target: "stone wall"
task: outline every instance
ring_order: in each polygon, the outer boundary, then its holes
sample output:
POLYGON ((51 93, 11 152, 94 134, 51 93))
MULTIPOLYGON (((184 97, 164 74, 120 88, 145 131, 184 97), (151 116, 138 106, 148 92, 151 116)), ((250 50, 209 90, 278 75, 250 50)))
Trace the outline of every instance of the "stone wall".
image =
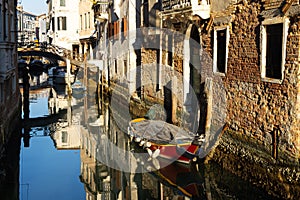
POLYGON ((0 114, 0 151, 4 145, 8 142, 11 137, 16 126, 20 125, 21 117, 21 107, 22 109, 21 102, 21 98, 18 91, 16 93, 7 98, 7 102, 6 103, 1 105, 0 108, 2 111, 0 114))
MULTIPOLYGON (((300 123, 299 102, 300 66, 299 62, 300 48, 300 31, 299 2, 295 1, 286 14, 290 21, 288 31, 286 47, 286 58, 284 68, 284 77, 281 84, 264 81, 261 77, 261 28, 262 20, 280 15, 280 9, 284 1, 273 0, 263 1, 248 0, 229 7, 225 11, 214 13, 214 24, 208 31, 202 33, 203 46, 209 55, 213 56, 213 31, 215 26, 228 25, 230 34, 227 72, 223 79, 225 84, 227 99, 227 120, 230 125, 230 130, 225 133, 213 157, 221 166, 268 191, 272 195, 282 199, 296 199, 300 198, 299 177, 300 140, 299 129, 300 123)), ((208 69, 203 69, 204 73, 208 73, 208 69)))
MULTIPOLYGON (((299 141, 299 104, 297 102, 299 79, 299 51, 300 47, 299 38, 299 17, 290 17, 290 27, 288 31, 286 57, 284 76, 282 84, 268 82, 262 81, 261 76, 260 62, 261 48, 261 38, 260 27, 263 19, 260 15, 263 8, 260 1, 243 1, 235 6, 230 15, 231 19, 231 23, 226 23, 229 27, 230 31, 227 73, 224 78, 225 85, 227 93, 227 120, 230 124, 232 130, 254 138, 263 145, 267 147, 269 153, 274 154, 275 148, 277 155, 272 155, 283 162, 287 158, 294 158, 296 163, 300 156, 299 141)), ((204 47, 212 56, 213 27, 207 34, 203 34, 204 47)), ((216 21, 220 21, 225 13, 228 15, 225 11, 221 13, 215 13, 216 21)), ((275 6, 275 1, 267 1, 271 4, 266 3, 265 7, 275 6)))

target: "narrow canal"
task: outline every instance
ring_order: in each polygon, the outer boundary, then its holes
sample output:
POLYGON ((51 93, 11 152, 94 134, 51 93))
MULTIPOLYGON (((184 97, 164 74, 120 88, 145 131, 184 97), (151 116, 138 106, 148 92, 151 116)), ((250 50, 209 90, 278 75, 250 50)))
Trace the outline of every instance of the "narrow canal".
POLYGON ((15 144, 20 145, 20 151, 8 151, 9 155, 2 157, 7 167, 11 169, 5 171, 12 174, 5 184, 0 187, 0 199, 41 200, 64 200, 133 199, 250 199, 273 199, 266 193, 237 177, 223 170, 217 165, 213 163, 206 165, 201 164, 190 166, 173 163, 162 169, 147 171, 147 163, 142 163, 138 158, 134 158, 133 153, 141 149, 132 144, 127 136, 121 129, 118 122, 116 122, 109 108, 109 104, 106 100, 100 101, 96 98, 96 83, 90 80, 88 89, 82 87, 79 80, 73 87, 73 96, 68 96, 65 85, 57 85, 53 87, 30 91, 30 119, 22 130, 21 142, 15 144), (129 165, 139 173, 134 173, 122 169, 129 165))

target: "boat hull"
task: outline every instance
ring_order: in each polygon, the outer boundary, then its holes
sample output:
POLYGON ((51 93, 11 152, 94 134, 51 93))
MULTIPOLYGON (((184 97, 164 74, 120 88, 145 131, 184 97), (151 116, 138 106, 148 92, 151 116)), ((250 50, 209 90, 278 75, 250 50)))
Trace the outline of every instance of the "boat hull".
POLYGON ((170 145, 172 144, 166 145, 160 145, 153 143, 152 143, 150 148, 153 152, 154 151, 157 149, 161 150, 160 151, 159 157, 170 160, 170 161, 174 161, 186 164, 190 164, 190 163, 193 159, 194 158, 189 158, 184 155, 183 150, 184 150, 188 153, 192 154, 196 154, 196 153, 199 148, 199 146, 192 144, 184 144, 170 145), (181 151, 178 149, 181 148, 181 151))
POLYGON ((166 183, 171 186, 179 190, 186 196, 197 199, 203 199, 204 195, 203 196, 204 192, 202 185, 204 184, 204 176, 197 170, 196 165, 190 164, 192 165, 183 165, 179 163, 173 163, 169 165, 163 160, 159 158, 159 162, 161 166, 166 166, 156 171, 151 172, 156 176, 160 178, 162 182, 166 183))
MULTIPOLYGON (((135 123, 142 123, 147 120, 144 118, 138 118, 131 121, 128 132, 129 135, 135 143, 136 143, 140 146, 146 149, 151 150, 150 155, 152 157, 158 157, 162 158, 167 159, 169 163, 175 162, 179 162, 185 164, 189 164, 196 159, 196 154, 200 146, 193 143, 194 139, 190 137, 174 136, 179 134, 184 132, 177 131, 180 133, 178 134, 176 133, 171 134, 174 138, 168 142, 163 142, 164 140, 162 136, 158 137, 162 139, 160 143, 156 142, 154 138, 150 137, 145 138, 143 135, 147 131, 146 129, 151 129, 150 125, 140 133, 142 134, 138 134, 133 125, 135 123)), ((159 131, 168 126, 175 126, 170 124, 164 124, 163 126, 159 127, 159 131)), ((172 130, 179 130, 179 126, 172 130)), ((173 129, 168 129, 167 133, 168 132, 173 129)))

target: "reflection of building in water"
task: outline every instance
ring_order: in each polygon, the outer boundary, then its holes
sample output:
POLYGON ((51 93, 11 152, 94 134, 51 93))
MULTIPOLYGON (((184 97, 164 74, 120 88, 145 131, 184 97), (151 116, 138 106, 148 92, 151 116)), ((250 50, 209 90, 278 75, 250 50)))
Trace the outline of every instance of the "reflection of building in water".
POLYGON ((67 91, 65 85, 64 85, 62 86, 61 86, 53 88, 50 89, 50 93, 49 95, 48 102, 49 114, 53 114, 57 113, 61 110, 67 109, 70 107, 68 106, 73 106, 77 104, 77 103, 76 99, 73 98, 69 99, 67 95, 67 91))
MULTIPOLYGON (((178 189, 174 180, 177 180, 175 175, 173 179, 174 183, 165 185, 161 184, 161 180, 154 173, 132 173, 128 172, 128 168, 141 172, 142 171, 142 167, 133 153, 134 148, 129 141, 126 134, 122 131, 114 119, 114 116, 111 116, 107 106, 102 103, 98 120, 89 120, 94 118, 94 111, 92 111, 93 107, 86 106, 85 108, 89 112, 84 112, 87 119, 81 127, 81 171, 80 180, 84 183, 86 192, 86 199, 92 200, 103 199, 158 199, 165 199, 170 197, 172 199, 184 199, 186 195, 178 189), (95 122, 100 121, 100 123, 95 122)), ((167 184, 171 180, 165 180, 167 184)), ((179 169, 175 167, 170 169, 179 169)))
POLYGON ((67 119, 63 119, 51 126, 52 132, 51 136, 55 143, 55 147, 58 149, 80 149, 80 113, 74 113, 72 116, 72 106, 76 106, 77 103, 76 100, 66 95, 66 91, 64 86, 63 91, 59 91, 51 87, 48 102, 49 114, 53 114, 57 113, 62 110, 67 110, 67 119))
POLYGON ((61 124, 61 127, 53 133, 52 134, 52 139, 53 139, 55 143, 55 147, 58 149, 79 149, 80 147, 80 126, 78 125, 74 125, 72 124, 70 125, 69 126, 67 122, 63 122, 59 124, 61 124))
POLYGON ((37 75, 30 76, 32 77, 29 80, 30 87, 31 86, 39 86, 47 84, 48 78, 48 77, 47 73, 43 72, 41 74, 37 75))

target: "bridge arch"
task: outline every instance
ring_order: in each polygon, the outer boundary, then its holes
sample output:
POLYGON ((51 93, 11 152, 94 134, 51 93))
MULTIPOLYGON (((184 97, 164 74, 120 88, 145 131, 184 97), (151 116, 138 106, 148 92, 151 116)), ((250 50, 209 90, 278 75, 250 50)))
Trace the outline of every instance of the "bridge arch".
POLYGON ((28 56, 38 56, 46 58, 50 63, 54 64, 58 64, 58 60, 63 61, 65 61, 65 58, 57 54, 51 52, 36 50, 18 50, 18 55, 19 57, 28 56))

